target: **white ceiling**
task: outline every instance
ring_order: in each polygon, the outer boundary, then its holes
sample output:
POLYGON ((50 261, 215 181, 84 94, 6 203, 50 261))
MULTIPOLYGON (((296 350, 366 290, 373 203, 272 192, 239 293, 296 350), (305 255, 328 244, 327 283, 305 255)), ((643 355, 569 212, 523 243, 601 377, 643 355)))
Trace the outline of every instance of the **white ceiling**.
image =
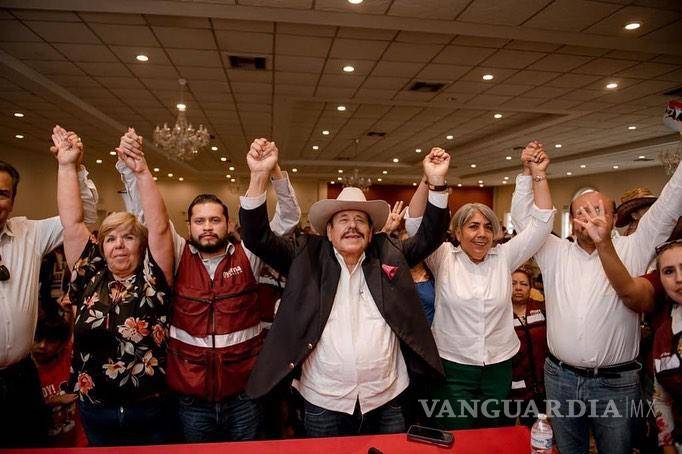
POLYGON ((109 152, 126 126, 133 126, 150 140, 155 124, 174 123, 180 76, 188 80, 186 100, 190 122, 207 126, 219 151, 206 150, 192 163, 172 162, 151 151, 150 164, 166 172, 189 179, 224 179, 226 173, 247 176, 244 155, 252 138, 266 136, 277 141, 285 169, 298 168, 298 178, 335 179, 339 170, 360 169, 361 174, 392 183, 407 183, 418 180, 420 159, 431 146, 443 146, 453 153, 450 183, 498 185, 517 168, 518 147, 535 138, 544 142, 554 161, 553 176, 578 175, 656 165, 657 161, 633 161, 637 156, 675 147, 678 138, 660 124, 668 90, 682 86, 682 0, 366 0, 358 6, 343 0, 207 0, 203 1, 101 0, 0 0, 0 135, 0 143, 39 153, 47 149, 50 128, 56 123, 77 131, 88 145, 89 166, 115 161, 109 152), (266 57, 265 71, 234 70, 230 67, 228 55, 266 57), (442 82, 445 88, 436 93, 420 93, 406 90, 415 81, 442 82), (633 19, 642 22, 642 28, 628 32, 622 27, 633 19), (385 132, 385 137, 367 137, 369 131, 385 132), (149 62, 137 62, 137 54, 147 54, 149 62), (610 81, 620 84, 614 91, 604 88, 610 81), (352 74, 341 71, 346 64, 356 67, 352 74), (482 74, 494 74, 494 80, 483 81, 482 74))

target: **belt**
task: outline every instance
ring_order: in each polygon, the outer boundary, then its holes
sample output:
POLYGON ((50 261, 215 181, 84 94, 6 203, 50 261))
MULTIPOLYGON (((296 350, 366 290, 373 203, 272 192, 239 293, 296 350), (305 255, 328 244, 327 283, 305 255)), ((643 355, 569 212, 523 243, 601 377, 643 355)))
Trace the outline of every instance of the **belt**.
POLYGON ((584 377, 594 377, 615 378, 620 377, 620 373, 639 369, 642 366, 636 361, 631 361, 611 366, 598 367, 592 368, 572 366, 565 363, 557 358, 551 353, 548 352, 548 358, 557 365, 562 368, 584 377))

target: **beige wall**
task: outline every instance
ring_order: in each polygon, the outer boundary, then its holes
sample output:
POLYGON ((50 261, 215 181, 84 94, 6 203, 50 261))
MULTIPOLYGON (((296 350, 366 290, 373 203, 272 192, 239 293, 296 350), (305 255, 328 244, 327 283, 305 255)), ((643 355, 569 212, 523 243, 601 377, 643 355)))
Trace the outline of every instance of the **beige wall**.
MULTIPOLYGON (((554 203, 559 213, 564 209, 568 208, 575 193, 582 188, 591 186, 611 197, 619 204, 621 194, 637 186, 647 187, 654 193, 658 195, 669 178, 661 165, 642 169, 614 172, 567 178, 550 179, 550 187, 554 203)), ((499 219, 504 219, 504 213, 510 211, 512 193, 514 189, 513 185, 497 187, 494 198, 494 209, 499 219)), ((555 219, 554 232, 561 233, 561 216, 557 215, 555 219)))
MULTIPOLYGON (((56 189, 57 165, 53 157, 47 153, 42 154, 20 150, 9 151, 5 149, 0 152, 0 159, 7 161, 17 168, 21 176, 17 197, 12 215, 38 219, 57 215, 56 189)), ((182 235, 186 234, 186 209, 190 202, 198 193, 215 193, 226 203, 230 211, 230 216, 236 221, 238 216, 239 196, 246 192, 246 178, 242 178, 243 182, 236 187, 232 184, 220 181, 159 181, 159 188, 166 202, 170 217, 182 235)), ((112 160, 101 165, 91 164, 87 167, 97 187, 100 197, 98 208, 101 221, 107 212, 124 210, 124 205, 121 197, 117 192, 123 187, 112 160)), ((303 213, 302 219, 307 221, 307 213, 311 204, 318 200, 318 181, 297 181, 293 175, 293 185, 303 213)), ((268 195, 268 205, 270 213, 274 212, 276 198, 270 189, 268 195)))

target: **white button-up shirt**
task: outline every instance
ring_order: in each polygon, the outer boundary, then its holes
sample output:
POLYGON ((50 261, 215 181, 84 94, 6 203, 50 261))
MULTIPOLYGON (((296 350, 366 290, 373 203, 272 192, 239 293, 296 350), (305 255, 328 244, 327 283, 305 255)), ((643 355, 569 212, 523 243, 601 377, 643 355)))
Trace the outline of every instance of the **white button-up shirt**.
MULTIPOLYGON (((435 277, 435 311, 432 326, 432 332, 441 357, 447 360, 461 364, 481 366, 502 362, 512 357, 519 349, 520 343, 513 326, 513 310, 511 302, 511 275, 514 270, 530 258, 541 246, 551 231, 554 215, 554 209, 540 209, 533 207, 530 212, 529 228, 507 242, 492 248, 481 263, 474 263, 460 247, 456 247, 448 242, 443 243, 425 262, 435 277)), ((409 233, 415 232, 421 218, 408 218, 406 225, 409 233)))
POLYGON ((409 384, 409 377, 398 339, 379 311, 367 285, 361 265, 365 257, 364 253, 354 268, 349 270, 340 254, 335 249, 335 255, 341 266, 341 273, 331 312, 320 339, 313 351, 302 365, 301 378, 292 384, 308 402, 326 409, 353 414, 357 401, 363 414, 383 405, 399 395, 409 384))
MULTIPOLYGON (((546 307, 548 346, 553 355, 567 364, 582 367, 605 367, 634 360, 638 356, 640 342, 639 315, 625 306, 609 282, 596 250, 590 255, 576 243, 550 236, 535 256, 543 276, 546 307)), ((654 255, 655 246, 666 240, 682 213, 682 165, 677 170, 663 190, 659 198, 641 219, 636 232, 628 236, 615 236, 612 240, 617 253, 631 275, 637 276, 645 273, 648 264, 654 255)), ((525 212, 532 196, 531 177, 518 175, 512 203, 512 214, 514 225, 521 229, 525 228, 525 212)))
MULTIPOLYGON (((17 363, 29 354, 33 341, 37 321, 40 266, 43 256, 63 242, 63 228, 58 216, 43 220, 29 220, 24 217, 15 217, 8 219, 0 234, 0 257, 10 273, 10 280, 0 282, 0 369, 17 363)), ((85 223, 92 224, 97 221, 96 208, 98 196, 93 183, 87 179, 87 171, 79 171, 80 196, 83 201, 85 223)))

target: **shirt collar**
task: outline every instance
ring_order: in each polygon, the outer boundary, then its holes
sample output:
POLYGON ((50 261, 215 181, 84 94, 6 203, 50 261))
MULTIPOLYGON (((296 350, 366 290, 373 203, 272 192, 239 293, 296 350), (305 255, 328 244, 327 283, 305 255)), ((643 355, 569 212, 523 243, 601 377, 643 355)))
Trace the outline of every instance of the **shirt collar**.
MULTIPOLYGON (((232 255, 234 254, 236 248, 235 247, 232 243, 228 241, 226 246, 225 249, 225 254, 221 254, 223 255, 227 254, 232 255)), ((199 252, 193 245, 188 243, 190 251, 192 254, 196 254, 199 252)))
MULTIPOLYGON (((455 246, 452 248, 452 252, 456 254, 462 253, 466 255, 466 253, 462 250, 461 246, 455 246)), ((487 257, 489 255, 497 255, 498 253, 497 246, 493 246, 488 252, 487 256, 486 254, 486 259, 487 257)))
POLYGON ((10 237, 14 237, 15 235, 11 228, 10 224, 9 219, 5 222, 5 224, 3 228, 1 232, 0 230, 0 239, 4 236, 6 235, 10 237))
MULTIPOLYGON (((347 269, 343 256, 335 249, 337 248, 333 248, 334 252, 335 255, 337 260, 342 267, 347 269)), ((354 270, 348 270, 351 275, 356 270, 358 266, 362 264, 366 257, 364 250, 361 256, 353 269, 354 270)))

